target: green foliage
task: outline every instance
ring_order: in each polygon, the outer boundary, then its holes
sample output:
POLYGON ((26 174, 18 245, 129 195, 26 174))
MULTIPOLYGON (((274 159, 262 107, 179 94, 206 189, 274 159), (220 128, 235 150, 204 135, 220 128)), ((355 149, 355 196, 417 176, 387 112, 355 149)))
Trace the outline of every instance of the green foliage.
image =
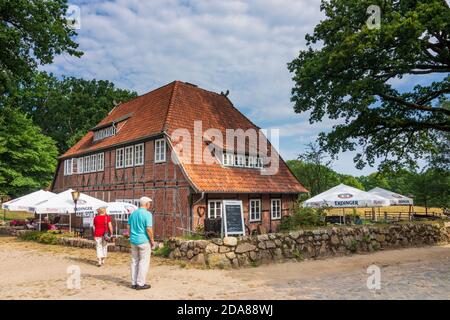
POLYGON ((326 155, 315 143, 309 143, 304 153, 299 156, 299 160, 290 160, 286 163, 297 178, 309 191, 312 196, 316 195, 338 184, 339 182, 339 175, 331 169, 329 168, 330 162, 326 160, 326 155))
POLYGON ((25 113, 31 116, 34 122, 42 128, 43 133, 53 138, 56 142, 60 153, 64 152, 73 145, 108 114, 111 109, 118 103, 127 101, 137 96, 135 92, 116 88, 114 84, 108 81, 100 80, 87 80, 70 77, 58 79, 51 74, 41 72, 35 74, 31 82, 21 87, 19 91, 9 97, 4 104, 19 106, 25 113))
POLYGON ((49 244, 54 245, 58 243, 58 238, 59 238, 63 235, 50 231, 46 232, 34 231, 28 231, 26 232, 21 234, 20 237, 22 240, 40 242, 38 243, 49 244))
POLYGON ((297 249, 296 248, 293 252, 293 255, 294 259, 298 260, 296 261, 300 261, 304 260, 304 256, 303 256, 302 252, 301 252, 297 249))
POLYGON ((450 170, 448 170, 437 168, 429 168, 421 173, 417 173, 412 176, 410 186, 411 190, 414 195, 415 204, 422 205, 426 207, 431 207, 450 208, 450 170))
POLYGON ((308 163, 303 162, 298 160, 288 160, 286 163, 299 181, 306 189, 310 191, 311 196, 316 195, 330 188, 339 184, 339 175, 331 169, 326 167, 322 165, 319 166, 314 164, 308 163))
MULTIPOLYGON (((395 172, 387 172, 385 171, 372 173, 367 176, 361 176, 357 178, 352 176, 338 173, 329 168, 325 164, 309 163, 298 160, 288 160, 287 164, 300 182, 303 185, 310 191, 310 195, 304 194, 299 197, 299 201, 305 201, 310 197, 327 190, 341 183, 355 187, 359 189, 367 191, 376 187, 380 187, 407 196, 413 196, 415 205, 429 207, 450 208, 450 171, 448 167, 444 165, 445 160, 438 159, 440 165, 432 163, 420 172, 413 170, 400 169, 395 172)), ((311 148, 308 152, 311 154, 311 148)), ((316 155, 317 157, 317 150, 315 150, 316 155)))
POLYGON ((7 107, 0 110, 0 192, 8 195, 12 197, 19 196, 36 189, 47 187, 52 179, 56 164, 57 151, 54 141, 50 138, 42 134, 40 128, 33 124, 32 120, 27 117, 18 110, 7 107))
POLYGON ((163 244, 165 245, 161 247, 156 249, 153 251, 153 255, 163 257, 168 257, 172 250, 169 247, 166 243, 163 244))
POLYGON ((281 221, 279 229, 282 231, 296 230, 302 227, 306 227, 325 226, 326 224, 325 220, 326 214, 324 209, 305 208, 297 204, 295 210, 292 215, 288 216, 284 216, 281 221))
POLYGON ((0 95, 14 91, 19 83, 27 81, 32 73, 36 70, 38 65, 48 64, 52 62, 55 55, 66 53, 70 55, 80 57, 83 53, 76 50, 78 46, 71 38, 76 35, 75 31, 68 26, 65 16, 67 9, 67 0, 0 0, 0 95))
POLYGON ((415 205, 429 207, 450 208, 450 172, 447 168, 433 167, 424 168, 421 172, 413 171, 401 170, 395 173, 373 173, 368 176, 357 178, 367 191, 378 186, 382 188, 408 196, 413 195, 415 205))
POLYGON ((340 183, 342 183, 349 186, 357 188, 361 190, 364 190, 364 187, 362 183, 356 178, 350 175, 340 174, 339 177, 340 183))
POLYGON ((358 241, 357 241, 353 239, 350 244, 348 248, 351 252, 356 252, 358 249, 358 241))
POLYGON ((450 54, 448 44, 450 40, 450 9, 448 3, 442 0, 407 0, 403 1, 359 0, 322 0, 321 9, 326 17, 315 27, 314 33, 306 35, 307 47, 288 66, 295 84, 291 94, 297 113, 309 112, 311 124, 326 119, 342 119, 330 132, 320 134, 320 144, 334 156, 342 151, 362 149, 354 159, 359 169, 368 164, 373 165, 377 159, 384 158, 379 169, 388 170, 415 167, 417 159, 425 157, 430 154, 438 154, 438 137, 450 131, 450 108, 443 103, 450 91, 450 54), (367 10, 370 5, 379 5, 381 9, 381 28, 369 29, 366 24, 369 17, 367 10), (409 83, 422 83, 409 90, 398 91, 394 83, 406 76, 409 83), (434 82, 423 86, 423 75, 429 75, 434 82))
POLYGON ((199 234, 189 234, 182 236, 182 239, 189 240, 203 240, 206 238, 203 235, 199 234))

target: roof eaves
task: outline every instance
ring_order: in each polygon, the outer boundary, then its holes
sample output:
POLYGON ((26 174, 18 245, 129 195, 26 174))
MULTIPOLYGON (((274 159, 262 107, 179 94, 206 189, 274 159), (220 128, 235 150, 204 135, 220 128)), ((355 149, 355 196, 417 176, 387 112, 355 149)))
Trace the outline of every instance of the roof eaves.
POLYGON ((188 181, 191 186, 194 190, 196 192, 202 192, 194 182, 185 169, 182 162, 178 157, 178 155, 172 150, 174 150, 169 136, 165 131, 164 133, 167 138, 167 143, 169 144, 170 148, 175 156, 177 157, 177 161, 180 167, 183 174, 188 181))
POLYGON ((164 135, 164 132, 160 132, 148 135, 135 139, 124 141, 119 142, 114 144, 110 144, 99 148, 90 149, 72 153, 68 155, 66 155, 67 153, 63 154, 63 155, 58 157, 58 159, 71 158, 87 154, 89 154, 106 150, 125 145, 132 143, 140 142, 149 139, 160 137, 164 135))

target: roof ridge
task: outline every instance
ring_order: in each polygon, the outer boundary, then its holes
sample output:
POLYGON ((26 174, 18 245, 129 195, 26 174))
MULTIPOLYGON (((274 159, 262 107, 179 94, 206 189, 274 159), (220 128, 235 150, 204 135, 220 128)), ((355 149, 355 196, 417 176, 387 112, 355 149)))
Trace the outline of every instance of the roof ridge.
MULTIPOLYGON (((206 92, 214 94, 220 97, 224 97, 228 102, 232 108, 239 112, 239 114, 245 118, 254 126, 259 129, 262 129, 252 121, 236 107, 234 106, 233 102, 229 99, 227 95, 220 93, 218 93, 214 91, 208 90, 198 86, 195 86, 194 89, 198 89, 206 92)), ((188 85, 190 85, 185 82, 182 82, 183 84, 188 85)))
POLYGON ((172 82, 171 81, 171 85, 173 82, 173 87, 169 101, 169 102, 164 120, 163 126, 161 130, 161 132, 162 132, 166 131, 168 126, 169 126, 168 120, 170 112, 174 103, 174 102, 177 86, 180 81, 176 80, 172 82))

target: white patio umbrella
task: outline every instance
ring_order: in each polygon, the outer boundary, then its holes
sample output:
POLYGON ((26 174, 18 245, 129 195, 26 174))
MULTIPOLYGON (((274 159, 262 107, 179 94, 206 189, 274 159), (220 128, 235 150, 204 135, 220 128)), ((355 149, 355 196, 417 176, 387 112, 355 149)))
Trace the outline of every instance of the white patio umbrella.
POLYGON ((47 200, 56 195, 56 194, 51 192, 42 190, 39 190, 23 196, 9 201, 2 204, 2 208, 11 211, 23 211, 34 212, 29 210, 31 206, 43 201, 47 200))
POLYGON ((378 187, 376 187, 372 189, 368 191, 368 192, 385 198, 389 200, 391 206, 402 205, 413 205, 413 199, 394 192, 378 187))
POLYGON ((389 200, 375 194, 363 191, 353 187, 348 186, 344 184, 340 184, 326 191, 307 200, 303 204, 304 207, 310 207, 317 208, 324 207, 343 208, 343 214, 345 220, 345 213, 344 208, 371 207, 389 206, 389 200))
MULTIPOLYGON (((72 198, 73 189, 69 189, 65 191, 60 193, 45 201, 41 202, 30 208, 31 211, 39 215, 47 213, 62 214, 69 214, 69 218, 71 213, 75 213, 75 204, 72 198)), ((77 206, 76 215, 79 216, 93 218, 95 212, 97 208, 108 205, 103 201, 87 195, 81 192, 79 199, 77 202, 77 206)), ((69 219, 69 224, 69 229, 71 229, 71 219, 69 219)))
MULTIPOLYGON (((123 202, 108 202, 106 208, 107 214, 115 216, 119 216, 123 217, 130 214, 134 211, 138 209, 138 207, 132 204, 123 202)), ((115 223, 116 235, 118 234, 118 225, 119 224, 115 223)))
POLYGON ((394 192, 378 187, 376 187, 372 189, 367 192, 381 196, 389 200, 391 206, 400 206, 405 205, 409 206, 409 210, 408 215, 410 220, 411 219, 411 215, 412 207, 414 204, 413 199, 394 192))

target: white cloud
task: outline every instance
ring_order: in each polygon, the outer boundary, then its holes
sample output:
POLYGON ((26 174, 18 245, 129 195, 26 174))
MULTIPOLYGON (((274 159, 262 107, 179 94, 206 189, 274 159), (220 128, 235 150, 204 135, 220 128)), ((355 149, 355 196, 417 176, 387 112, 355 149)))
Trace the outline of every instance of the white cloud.
MULTIPOLYGON (((288 158, 294 158, 307 142, 314 140, 320 131, 329 129, 331 122, 325 121, 320 124, 310 125, 306 115, 295 114, 290 97, 293 84, 286 64, 296 57, 300 49, 305 48, 305 34, 311 32, 322 17, 320 10, 320 0, 251 0, 247 1, 227 0, 137 0, 93 1, 69 1, 81 7, 81 29, 76 40, 85 54, 80 60, 66 55, 57 57, 54 63, 44 69, 59 75, 70 75, 87 78, 106 79, 114 82, 117 86, 134 90, 141 94, 176 79, 194 83, 206 89, 219 92, 229 89, 232 102, 262 128, 281 127, 281 153, 288 158)), ((353 166, 348 160, 342 164, 352 170, 353 166)))

